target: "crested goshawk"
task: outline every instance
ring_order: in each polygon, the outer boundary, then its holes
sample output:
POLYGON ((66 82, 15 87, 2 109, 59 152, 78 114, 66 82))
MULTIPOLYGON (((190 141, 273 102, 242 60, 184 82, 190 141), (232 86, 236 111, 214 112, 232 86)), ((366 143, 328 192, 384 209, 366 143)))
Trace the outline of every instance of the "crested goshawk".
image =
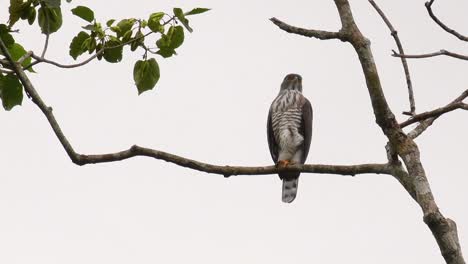
MULTIPOLYGON (((310 102, 302 95, 302 77, 297 74, 288 74, 284 79, 281 85, 279 93, 272 103, 268 115, 267 128, 269 149, 273 160, 278 167, 285 167, 291 164, 304 164, 308 154, 311 141, 313 112, 310 102)), ((282 187, 282 201, 288 203, 292 202, 296 198, 298 183, 299 172, 282 172, 278 175, 283 182, 282 187)))

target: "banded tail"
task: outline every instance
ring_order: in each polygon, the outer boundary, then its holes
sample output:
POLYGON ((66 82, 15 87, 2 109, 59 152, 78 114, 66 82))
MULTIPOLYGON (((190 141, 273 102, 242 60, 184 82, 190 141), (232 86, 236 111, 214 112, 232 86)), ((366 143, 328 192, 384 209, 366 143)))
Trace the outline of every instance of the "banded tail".
POLYGON ((282 191, 282 201, 286 203, 290 203, 293 202, 296 197, 297 193, 298 185, 298 178, 288 179, 283 178, 282 191))

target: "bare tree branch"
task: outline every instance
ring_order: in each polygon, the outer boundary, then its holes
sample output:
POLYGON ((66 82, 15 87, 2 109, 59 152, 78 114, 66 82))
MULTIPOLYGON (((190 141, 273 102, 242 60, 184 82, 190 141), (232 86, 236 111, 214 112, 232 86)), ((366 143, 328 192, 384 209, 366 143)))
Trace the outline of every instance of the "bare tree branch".
POLYGON ((94 155, 86 155, 77 153, 73 148, 71 144, 65 136, 54 115, 52 108, 46 105, 19 64, 13 61, 9 53, 2 40, 0 38, 0 48, 12 66, 14 71, 19 78, 23 85, 25 90, 29 93, 33 101, 40 109, 46 117, 50 124, 54 132, 70 158, 75 164, 80 165, 119 161, 139 156, 144 156, 166 161, 184 167, 204 172, 223 175, 226 177, 237 175, 253 175, 276 174, 280 171, 297 171, 324 174, 354 175, 367 173, 388 174, 392 174, 395 169, 395 165, 385 164, 338 165, 292 165, 285 168, 278 168, 275 166, 253 167, 237 166, 224 166, 214 165, 193 160, 165 152, 138 146, 135 145, 126 150, 114 153, 94 155))
MULTIPOLYGON (((407 84, 409 97, 410 107, 410 111, 408 112, 403 112, 404 114, 411 115, 411 116, 415 115, 416 109, 414 95, 411 78, 408 65, 406 59, 407 58, 401 57, 401 61, 403 66, 407 84)), ((400 54, 405 54, 404 51, 402 44, 398 36, 398 33, 393 26, 382 10, 379 7, 373 0, 369 0, 370 3, 378 13, 381 17, 389 29, 391 33, 391 35, 394 39, 398 48, 400 54)))
POLYGON ((0 73, 11 74, 15 72, 7 69, 0 68, 0 73))
POLYGON ((236 166, 227 166, 213 165, 189 159, 172 154, 152 149, 142 147, 134 145, 127 150, 115 153, 98 155, 78 155, 77 160, 77 164, 81 165, 93 163, 98 163, 118 161, 138 156, 144 156, 166 161, 184 167, 208 173, 224 175, 226 177, 241 175, 255 175, 276 174, 280 171, 286 170, 289 171, 298 171, 307 173, 330 174, 349 175, 353 176, 359 174, 370 173, 387 174, 391 174, 395 168, 389 164, 371 164, 349 165, 311 165, 307 164, 303 165, 298 164, 289 166, 283 170, 274 166, 254 167, 236 166))
MULTIPOLYGON (((409 136, 404 133, 397 122, 393 113, 389 107, 383 92, 377 68, 375 64, 370 46, 370 41, 363 36, 355 22, 349 4, 347 0, 334 0, 336 6, 343 26, 339 32, 341 36, 339 39, 349 42, 354 48, 359 58, 366 81, 376 121, 390 142, 390 148, 394 150, 403 161, 408 173, 400 172, 393 174, 402 184, 408 192, 420 206, 423 212, 425 222, 431 230, 438 244, 446 263, 451 264, 465 264, 458 240, 457 230, 454 222, 441 214, 435 201, 420 158, 418 146, 409 136)), ((307 36, 303 31, 291 26, 287 25, 280 28, 288 32, 307 36)), ((317 30, 309 36, 318 38, 317 30)))
POLYGON ((465 104, 461 102, 456 102, 440 108, 430 111, 426 112, 416 115, 409 119, 401 123, 400 126, 402 128, 414 123, 419 122, 419 121, 434 117, 438 117, 443 114, 450 112, 457 109, 465 109, 465 104))
POLYGON ((414 139, 423 133, 427 128, 433 124, 433 122, 443 114, 457 109, 461 109, 468 110, 467 104, 462 102, 466 98, 468 97, 468 90, 465 90, 462 94, 447 105, 443 107, 428 112, 422 113, 400 124, 400 127, 404 127, 410 125, 408 124, 414 123, 420 121, 417 127, 408 133, 408 136, 413 139, 414 139), (418 118, 420 120, 414 120, 418 118))
POLYGON ((96 58, 103 53, 105 49, 103 48, 95 53, 95 54, 91 56, 87 59, 79 63, 73 64, 63 64, 38 56, 33 53, 32 53, 31 57, 35 59, 35 62, 32 63, 24 68, 25 70, 28 69, 33 66, 40 63, 44 63, 51 64, 60 68, 74 68, 82 66, 90 62, 96 58))
POLYGON ((17 63, 21 64, 27 59, 31 57, 33 53, 34 52, 30 51, 28 52, 18 59, 17 63))
MULTIPOLYGON (((40 57, 43 58, 44 58, 48 48, 50 35, 51 34, 47 33, 46 36, 44 44, 43 50, 40 57)), ((48 23, 48 20, 47 21, 48 23)))
POLYGON ((421 135, 425 130, 431 126, 436 119, 436 117, 432 117, 422 121, 418 124, 416 128, 415 128, 406 135, 412 139, 414 139, 421 135))
POLYGON ((434 0, 432 0, 430 1, 425 3, 426 8, 430 16, 442 29, 458 38, 459 39, 463 41, 468 41, 468 37, 465 36, 452 29, 447 26, 441 21, 436 17, 432 10, 432 5, 434 2, 434 0))
POLYGON ((322 40, 335 39, 339 39, 343 41, 343 35, 339 32, 332 32, 319 30, 307 29, 292 26, 273 17, 269 20, 271 21, 281 29, 287 32, 313 38, 317 38, 322 40))
POLYGON ((422 58, 426 58, 439 56, 443 55, 447 56, 452 57, 463 60, 468 60, 468 56, 456 53, 441 49, 440 51, 431 53, 422 54, 412 55, 404 54, 400 54, 395 51, 394 50, 392 56, 396 57, 405 58, 417 59, 422 58))

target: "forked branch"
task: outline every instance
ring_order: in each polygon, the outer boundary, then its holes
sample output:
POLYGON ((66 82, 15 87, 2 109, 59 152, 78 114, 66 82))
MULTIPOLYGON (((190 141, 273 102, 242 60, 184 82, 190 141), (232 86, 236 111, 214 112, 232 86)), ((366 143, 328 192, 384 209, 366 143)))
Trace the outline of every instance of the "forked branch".
POLYGON ((437 118, 446 113, 453 111, 457 109, 461 109, 468 110, 468 104, 462 102, 467 96, 468 98, 468 90, 465 90, 459 97, 450 103, 443 107, 438 108, 431 111, 429 111, 416 115, 405 121, 400 124, 401 129, 402 128, 417 122, 430 118, 437 118))
MULTIPOLYGON (((430 127, 434 122, 438 118, 445 113, 458 109, 468 110, 468 104, 464 103, 463 104, 463 100, 468 97, 468 90, 465 90, 462 94, 446 106, 424 113, 420 114, 421 115, 418 126, 408 133, 408 135, 410 138, 414 139, 420 135, 430 127), (421 119, 425 115, 427 116, 421 119)), ((400 124, 401 127, 409 125, 404 123, 412 120, 410 119, 400 124)))

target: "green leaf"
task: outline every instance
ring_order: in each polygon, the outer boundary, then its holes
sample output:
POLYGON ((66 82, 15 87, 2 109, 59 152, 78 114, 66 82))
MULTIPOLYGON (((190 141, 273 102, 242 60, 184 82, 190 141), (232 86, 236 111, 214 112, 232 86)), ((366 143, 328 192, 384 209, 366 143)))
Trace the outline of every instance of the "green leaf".
POLYGON ((111 27, 112 25, 115 21, 115 19, 111 19, 106 22, 107 27, 111 27))
POLYGON ((101 23, 94 23, 95 27, 94 31, 97 36, 101 39, 105 37, 105 33, 102 27, 101 23))
POLYGON ((149 18, 149 20, 155 20, 159 21, 163 18, 165 13, 163 12, 154 12, 156 13, 152 13, 149 18))
POLYGON ((35 8, 31 8, 27 18, 28 20, 29 25, 32 25, 34 22, 36 18, 37 13, 35 8))
POLYGON ((135 19, 131 18, 133 19, 125 19, 121 20, 116 26, 121 30, 116 32, 117 33, 117 37, 120 37, 124 36, 129 30, 130 32, 135 22, 135 19))
POLYGON ((47 7, 54 8, 59 8, 61 4, 61 1, 59 0, 43 0, 43 1, 47 7))
POLYGON ((166 48, 162 48, 156 52, 158 54, 162 56, 163 58, 167 58, 172 56, 177 53, 172 49, 166 48))
POLYGON ((39 8, 38 21, 41 28, 42 33, 47 34, 53 33, 59 30, 62 25, 62 15, 61 10, 62 9, 58 8, 40 7, 42 8, 39 8))
POLYGON ((80 31, 77 36, 75 36, 70 44, 70 48, 69 53, 71 57, 76 60, 78 56, 79 56, 85 52, 87 50, 82 48, 83 44, 83 43, 85 40, 90 38, 90 35, 83 31, 80 31))
MULTIPOLYGON (((98 43, 100 44, 97 44, 96 49, 98 51, 100 51, 103 47, 102 43, 98 43)), ((102 59, 103 55, 102 53, 97 53, 97 59, 100 61, 102 59)))
POLYGON ((135 51, 138 47, 144 43, 144 35, 141 31, 137 31, 137 33, 136 33, 132 43, 130 44, 131 48, 131 51, 135 51))
POLYGON ((181 46, 184 40, 184 31, 182 26, 178 26, 174 27, 172 26, 169 30, 170 32, 172 28, 172 31, 170 43, 170 47, 173 49, 175 49, 181 46))
POLYGON ((94 38, 90 38, 90 42, 89 42, 87 47, 89 54, 93 53, 96 49, 97 45, 96 39, 94 38))
POLYGON ((87 30, 92 31, 96 30, 96 28, 94 24, 89 24, 87 25, 82 27, 82 28, 87 30))
POLYGON ((186 19, 184 14, 182 10, 183 9, 178 8, 174 8, 173 10, 174 14, 177 18, 182 24, 189 32, 193 32, 193 29, 189 26, 189 22, 188 19, 186 19))
POLYGON ((94 19, 94 12, 89 8, 85 6, 77 6, 77 7, 71 10, 73 14, 89 22, 92 22, 94 19))
POLYGON ((159 12, 151 14, 148 20, 148 27, 154 32, 161 32, 161 34, 164 30, 163 26, 161 25, 160 21, 164 15, 164 13, 162 12, 159 12))
POLYGON ((182 27, 180 26, 171 26, 168 31, 167 34, 163 34, 159 40, 155 43, 160 50, 156 53, 160 55, 165 58, 171 57, 172 55, 176 54, 175 49, 182 45, 182 44, 184 40, 184 31, 182 27))
POLYGON ((138 90, 138 95, 146 91, 153 89, 160 77, 160 72, 159 67, 155 59, 153 58, 147 60, 140 60, 135 63, 133 73, 134 80, 138 90))
POLYGON ((171 48, 171 38, 173 31, 173 29, 171 32, 172 26, 169 30, 167 35, 162 35, 160 39, 156 41, 157 48, 161 49, 157 52, 155 52, 165 58, 171 57, 171 56, 175 54, 175 52, 173 48, 171 48))
POLYGON ((28 18, 28 13, 32 11, 29 10, 34 9, 33 7, 29 7, 27 6, 23 8, 21 14, 20 12, 20 17, 23 21, 24 20, 28 18))
POLYGON ((23 11, 27 6, 23 3, 23 0, 10 0, 9 13, 9 19, 8 23, 9 27, 12 27, 20 18, 23 11))
MULTIPOLYGON (((16 61, 20 59, 21 57, 27 53, 25 49, 19 44, 18 43, 14 43, 8 50, 13 60, 16 61)), ((31 57, 30 57, 23 61, 22 65, 23 67, 28 65, 31 64, 31 57)))
POLYGON ((9 112, 14 106, 22 104, 23 95, 23 91, 22 86, 19 80, 16 75, 10 74, 4 76, 0 74, 0 97, 2 101, 3 108, 9 112))
POLYGON ((131 36, 133 32, 131 31, 127 31, 122 38, 122 42, 124 43, 128 42, 131 38, 131 36))
POLYGON ((185 16, 200 14, 206 12, 210 10, 211 9, 205 8, 195 8, 190 11, 186 13, 185 12, 185 16))
POLYGON ((105 60, 111 63, 116 63, 121 61, 122 60, 123 50, 123 46, 119 46, 122 44, 119 40, 115 39, 111 39, 105 43, 105 48, 103 56, 105 60), (114 47, 116 48, 111 48, 114 47))
POLYGON ((8 27, 4 24, 0 24, 0 37, 8 49, 9 48, 16 42, 12 36, 9 32, 8 27))

